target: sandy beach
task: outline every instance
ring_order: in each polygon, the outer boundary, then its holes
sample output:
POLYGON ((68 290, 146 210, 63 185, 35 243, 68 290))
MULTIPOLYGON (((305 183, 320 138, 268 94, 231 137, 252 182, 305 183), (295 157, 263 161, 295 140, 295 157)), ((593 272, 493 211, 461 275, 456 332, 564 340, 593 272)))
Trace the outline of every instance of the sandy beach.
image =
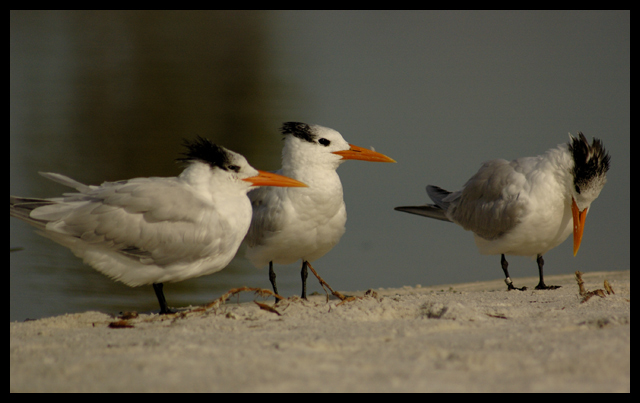
MULTIPOLYGON (((545 276, 546 283, 563 286, 553 291, 535 291, 536 277, 513 279, 530 290, 507 292, 503 281, 394 289, 378 289, 364 297, 364 291, 342 293, 359 297, 345 303, 316 294, 308 300, 287 299, 270 310, 253 302, 237 303, 232 299, 212 310, 171 315, 142 314, 132 319, 121 319, 97 312, 64 315, 32 321, 10 323, 10 392, 630 392, 630 271, 584 273, 583 278, 586 291, 603 290, 607 279, 615 294, 594 295, 584 303, 574 276, 545 276)), ((256 298, 257 302, 273 307, 273 299, 256 298)))

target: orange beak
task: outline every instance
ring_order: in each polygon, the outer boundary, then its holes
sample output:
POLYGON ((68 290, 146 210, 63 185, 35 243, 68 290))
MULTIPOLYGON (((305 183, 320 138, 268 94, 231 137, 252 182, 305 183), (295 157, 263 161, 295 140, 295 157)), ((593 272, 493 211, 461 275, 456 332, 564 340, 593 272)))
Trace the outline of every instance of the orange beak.
POLYGON ((380 153, 367 149, 350 144, 350 150, 332 152, 335 154, 342 156, 342 159, 362 160, 366 161, 377 162, 390 162, 395 163, 396 161, 380 153))
POLYGON ((269 172, 258 170, 259 174, 256 176, 247 178, 242 180, 252 183, 252 185, 257 186, 266 186, 289 187, 307 187, 307 185, 303 183, 288 177, 269 172))
POLYGON ((572 201, 573 230, 574 237, 573 235, 574 245, 573 249, 574 251, 574 256, 576 255, 579 249, 584 229, 585 221, 587 213, 587 207, 582 211, 580 211, 574 199, 572 201))

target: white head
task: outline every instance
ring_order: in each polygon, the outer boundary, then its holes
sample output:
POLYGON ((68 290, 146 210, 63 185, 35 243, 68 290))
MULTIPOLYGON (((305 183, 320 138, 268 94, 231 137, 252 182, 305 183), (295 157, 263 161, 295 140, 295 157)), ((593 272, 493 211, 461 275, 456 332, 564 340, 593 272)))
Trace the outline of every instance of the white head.
POLYGON ((283 168, 290 168, 299 169, 305 167, 311 167, 315 169, 330 169, 335 170, 344 160, 354 159, 377 162, 395 162, 394 160, 379 153, 347 143, 339 132, 326 127, 297 122, 285 122, 280 130, 285 136, 285 144, 283 150, 283 168))

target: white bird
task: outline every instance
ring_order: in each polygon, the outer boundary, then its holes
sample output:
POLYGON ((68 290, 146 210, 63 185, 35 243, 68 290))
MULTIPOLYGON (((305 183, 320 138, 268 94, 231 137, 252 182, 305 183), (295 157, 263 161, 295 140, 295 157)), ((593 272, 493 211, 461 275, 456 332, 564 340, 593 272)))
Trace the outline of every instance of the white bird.
POLYGON ((161 313, 170 313, 163 292, 163 282, 176 282, 220 271, 232 260, 250 225, 252 209, 247 193, 257 186, 306 186, 299 181, 254 169, 243 156, 198 137, 194 142, 184 142, 188 150, 180 160, 189 164, 178 177, 161 177, 139 178, 114 182, 105 182, 99 186, 88 186, 57 173, 41 173, 44 177, 76 189, 78 193, 66 193, 60 198, 41 199, 10 196, 10 216, 16 217, 38 228, 39 233, 68 248, 85 262, 109 277, 132 287, 152 284, 159 302, 161 313))
POLYGON ((501 254, 501 263, 509 290, 515 289, 509 275, 505 255, 531 256, 537 260, 540 281, 535 289, 552 289, 558 286, 546 286, 543 279, 543 255, 563 242, 573 232, 573 251, 575 257, 580 246, 587 212, 592 202, 597 198, 605 184, 610 158, 599 139, 594 139, 591 146, 581 132, 578 138, 570 137, 570 141, 549 150, 544 155, 516 159, 510 162, 501 159, 485 162, 476 174, 470 178, 460 191, 450 192, 435 186, 427 186, 427 193, 435 204, 431 205, 395 207, 397 210, 455 223, 472 232, 480 253, 490 255, 501 254))
POLYGON ((346 142, 338 131, 321 126, 295 122, 288 122, 283 124, 281 131, 284 136, 284 147, 282 153, 282 168, 276 172, 306 183, 309 187, 297 189, 256 189, 249 193, 253 208, 252 223, 246 238, 247 248, 247 256, 256 268, 260 268, 269 263, 269 277, 275 293, 278 294, 273 264, 289 264, 302 259, 302 298, 306 298, 307 265, 330 251, 338 242, 345 231, 346 215, 342 184, 336 170, 344 161, 350 159, 379 162, 395 162, 394 160, 377 152, 352 145, 346 142))

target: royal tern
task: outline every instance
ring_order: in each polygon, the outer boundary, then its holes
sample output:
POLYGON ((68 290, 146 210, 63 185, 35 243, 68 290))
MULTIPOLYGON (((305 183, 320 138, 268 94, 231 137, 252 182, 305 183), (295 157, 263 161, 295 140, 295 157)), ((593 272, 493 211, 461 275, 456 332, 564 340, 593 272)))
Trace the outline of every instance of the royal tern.
POLYGON ((16 217, 38 228, 39 233, 68 248, 77 256, 104 274, 131 287, 152 284, 159 302, 161 313, 170 313, 163 292, 163 282, 176 282, 216 272, 223 269, 232 260, 250 225, 252 210, 247 194, 254 187, 265 186, 304 187, 301 182, 279 175, 253 169, 243 156, 198 137, 194 142, 184 141, 188 151, 179 159, 188 165, 178 177, 162 177, 138 178, 114 182, 106 182, 99 186, 89 186, 57 173, 40 173, 46 178, 76 189, 79 193, 66 193, 60 198, 41 199, 10 196, 10 216, 16 217))
POLYGON ((435 186, 427 186, 427 193, 435 204, 431 205, 395 207, 396 210, 455 223, 474 233, 475 242, 481 254, 501 254, 501 264, 509 290, 515 289, 510 278, 505 254, 536 257, 540 279, 536 289, 549 289, 558 287, 545 285, 543 278, 543 255, 560 244, 573 232, 573 251, 575 257, 580 246, 587 212, 592 202, 597 198, 605 184, 610 158, 601 141, 595 138, 591 146, 581 132, 576 137, 570 136, 570 142, 558 146, 537 157, 520 158, 512 161, 496 160, 485 162, 476 174, 470 178, 460 191, 450 192, 435 186))
POLYGON ((282 167, 277 173, 305 182, 309 186, 292 191, 282 188, 264 188, 252 190, 249 194, 253 208, 253 218, 246 238, 248 258, 258 269, 269 263, 269 278, 277 295, 276 277, 272 264, 289 264, 301 259, 302 298, 306 298, 307 264, 325 255, 336 245, 345 231, 346 215, 342 184, 336 170, 344 161, 349 159, 378 162, 396 162, 385 155, 347 143, 339 132, 322 126, 295 122, 283 123, 281 131, 284 136, 284 145, 282 153, 282 167))

